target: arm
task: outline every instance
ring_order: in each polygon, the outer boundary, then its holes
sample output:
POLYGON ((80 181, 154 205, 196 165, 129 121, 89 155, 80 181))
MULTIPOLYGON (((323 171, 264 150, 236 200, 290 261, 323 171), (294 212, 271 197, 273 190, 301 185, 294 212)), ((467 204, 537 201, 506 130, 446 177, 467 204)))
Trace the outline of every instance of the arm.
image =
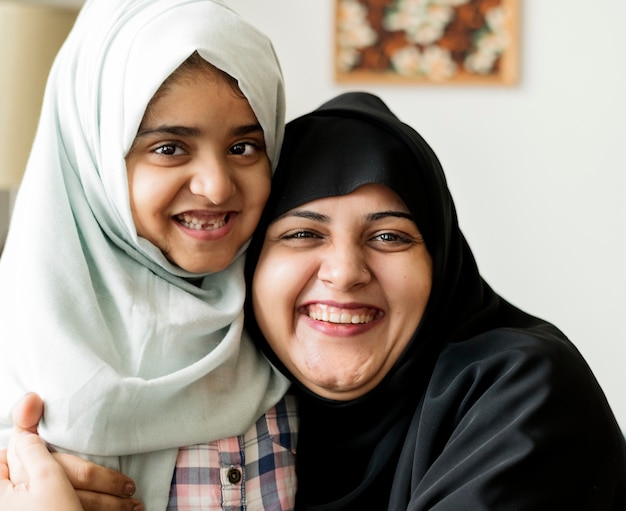
MULTIPOLYGON (((79 498, 81 504, 86 511, 139 511, 143 509, 139 501, 131 498, 136 488, 132 480, 120 473, 100 466, 78 457, 66 454, 54 453, 51 457, 57 466, 64 472, 64 476, 75 490, 72 493, 79 498)), ((37 426, 43 414, 43 402, 37 394, 27 394, 13 409, 13 421, 16 434, 12 439, 7 453, 0 452, 0 470, 4 471, 0 477, 0 481, 3 485, 0 495, 0 509, 7 510, 37 509, 36 504, 13 507, 9 495, 19 487, 24 487, 32 477, 31 470, 42 468, 48 463, 44 456, 37 452, 30 459, 32 464, 28 467, 22 462, 20 454, 22 436, 29 433, 36 438, 37 426)), ((48 496, 53 500, 61 497, 60 492, 65 490, 62 484, 59 488, 59 495, 52 493, 48 496)), ((75 509, 68 506, 68 511, 75 509)))
POLYGON ((523 511, 551 511, 557 509, 572 509, 594 511, 624 509, 626 480, 624 440, 602 392, 586 364, 568 343, 502 332, 495 332, 451 347, 443 353, 433 376, 421 415, 414 422, 413 450, 407 450, 399 466, 410 466, 411 470, 398 476, 408 478, 403 487, 413 490, 404 505, 397 508, 414 511, 455 511, 462 509, 489 511, 512 509, 523 511))

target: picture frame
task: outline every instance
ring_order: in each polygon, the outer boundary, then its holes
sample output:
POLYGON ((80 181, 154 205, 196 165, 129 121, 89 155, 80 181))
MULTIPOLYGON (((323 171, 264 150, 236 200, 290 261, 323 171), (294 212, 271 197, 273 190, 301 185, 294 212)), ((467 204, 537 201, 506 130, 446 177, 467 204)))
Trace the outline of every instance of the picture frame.
POLYGON ((342 83, 449 85, 515 85, 519 79, 520 0, 335 0, 335 81, 342 83))

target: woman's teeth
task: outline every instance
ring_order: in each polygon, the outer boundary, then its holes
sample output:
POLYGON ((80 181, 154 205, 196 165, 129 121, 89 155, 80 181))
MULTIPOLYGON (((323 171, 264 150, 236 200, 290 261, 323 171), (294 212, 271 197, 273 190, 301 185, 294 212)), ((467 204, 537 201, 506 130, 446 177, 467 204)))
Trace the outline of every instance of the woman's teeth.
POLYGON ((228 213, 218 217, 214 216, 202 218, 188 214, 181 214, 176 217, 179 222, 186 228, 194 230, 214 230, 223 227, 228 221, 228 213))
POLYGON ((314 320, 340 324, 360 324, 369 322, 375 319, 379 314, 375 311, 370 309, 366 310, 357 310, 343 309, 322 305, 317 305, 308 307, 308 316, 314 320))

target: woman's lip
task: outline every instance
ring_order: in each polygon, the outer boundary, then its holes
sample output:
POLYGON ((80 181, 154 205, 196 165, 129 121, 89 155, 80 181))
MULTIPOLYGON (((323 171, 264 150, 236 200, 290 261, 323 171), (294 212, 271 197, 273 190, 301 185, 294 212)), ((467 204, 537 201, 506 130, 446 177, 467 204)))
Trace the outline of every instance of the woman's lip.
POLYGON ((316 320, 305 314, 301 314, 300 316, 305 324, 310 328, 326 336, 333 337, 341 337, 345 338, 357 336, 365 333, 376 327, 380 322, 381 318, 377 318, 369 322, 357 324, 335 323, 316 320))
POLYGON ((301 304, 298 308, 309 307, 313 305, 318 305, 343 309, 352 309, 367 308, 375 310, 381 310, 376 306, 371 304, 355 302, 342 302, 331 300, 308 300, 301 304))
POLYGON ((299 307, 298 311, 310 327, 327 335, 338 336, 347 336, 358 335, 367 331, 374 327, 385 314, 382 310, 371 305, 359 303, 341 303, 324 301, 326 302, 309 302, 299 307))

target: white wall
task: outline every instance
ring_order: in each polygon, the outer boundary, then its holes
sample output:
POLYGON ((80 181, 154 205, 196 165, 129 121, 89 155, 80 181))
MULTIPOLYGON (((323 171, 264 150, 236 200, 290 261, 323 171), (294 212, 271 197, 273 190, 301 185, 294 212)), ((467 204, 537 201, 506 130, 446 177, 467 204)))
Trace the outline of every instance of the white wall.
MULTIPOLYGON (((626 203, 623 196, 626 191, 626 68, 622 52, 626 49, 626 2, 622 0, 599 0, 593 4, 582 0, 522 0, 522 80, 514 88, 492 88, 405 86, 359 86, 380 95, 400 117, 421 132, 441 158, 459 213, 460 221, 484 276, 498 292, 528 311, 552 321, 568 334, 589 362, 606 393, 622 427, 626 430, 626 203)), ((333 0, 228 0, 235 9, 273 38, 287 82, 289 119, 314 108, 337 93, 355 88, 335 85, 332 75, 332 44, 333 0)))
MULTIPOLYGON (((380 95, 401 118, 421 132, 441 158, 458 209, 461 224, 478 260, 481 271, 494 288, 518 306, 556 323, 575 342, 594 370, 622 426, 626 431, 626 199, 626 157, 623 147, 626 140, 626 71, 622 53, 626 48, 626 2, 622 0, 521 0, 523 10, 522 29, 522 81, 514 88, 485 88, 413 86, 359 87, 380 95)), ((273 38, 287 81, 289 119, 314 108, 337 93, 357 87, 337 87, 332 78, 332 29, 334 0, 226 0, 230 5, 273 38)), ((49 0, 45 2, 80 5, 81 0, 49 0)))

